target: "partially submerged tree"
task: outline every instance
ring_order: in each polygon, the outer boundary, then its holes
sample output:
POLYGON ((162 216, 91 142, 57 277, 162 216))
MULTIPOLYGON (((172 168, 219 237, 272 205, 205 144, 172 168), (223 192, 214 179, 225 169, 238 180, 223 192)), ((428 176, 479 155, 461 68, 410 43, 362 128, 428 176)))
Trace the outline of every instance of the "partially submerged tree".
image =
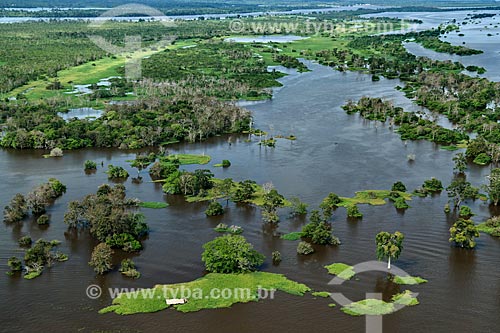
POLYGON ((285 198, 280 194, 279 194, 277 190, 273 188, 268 192, 264 194, 263 198, 264 202, 262 212, 262 218, 265 223, 279 223, 279 217, 277 213, 278 208, 283 207, 285 202, 285 198))
POLYGON ((26 201, 23 195, 18 193, 12 199, 8 206, 4 207, 4 221, 8 223, 12 223, 21 221, 25 217, 27 216, 28 212, 28 206, 26 201))
POLYGON ((264 261, 264 256, 255 250, 251 244, 247 242, 243 236, 237 235, 224 235, 213 240, 203 245, 204 251, 202 255, 202 259, 205 265, 207 271, 217 273, 242 273, 256 270, 264 261))
POLYGON ((500 201, 500 168, 496 168, 491 170, 491 174, 487 177, 489 182, 486 186, 485 184, 485 189, 488 194, 490 200, 496 207, 500 201))
POLYGON ((95 269, 93 270, 98 274, 103 274, 113 268, 112 259, 113 251, 110 246, 105 243, 99 243, 94 249, 91 255, 91 258, 88 264, 95 269))
POLYGON ((376 244, 377 248, 376 252, 378 260, 388 260, 388 265, 387 267, 390 271, 391 267, 391 259, 398 259, 403 249, 403 244, 404 236, 401 232, 397 231, 393 234, 386 232, 381 232, 376 235, 376 244))
POLYGON ((466 154, 459 152, 461 153, 457 153, 453 158, 454 165, 454 169, 455 173, 459 174, 463 174, 466 171, 467 167, 467 159, 465 155, 466 154))
POLYGON ((479 232, 477 228, 472 220, 468 219, 459 218, 453 225, 450 229, 450 237, 449 241, 454 243, 457 246, 464 248, 471 249, 476 246, 475 238, 479 236, 479 232))
POLYGON ((456 177, 452 182, 446 189, 449 198, 451 198, 453 202, 455 207, 459 207, 464 200, 469 199, 477 199, 479 194, 479 190, 471 185, 471 183, 466 181, 463 177, 456 177))

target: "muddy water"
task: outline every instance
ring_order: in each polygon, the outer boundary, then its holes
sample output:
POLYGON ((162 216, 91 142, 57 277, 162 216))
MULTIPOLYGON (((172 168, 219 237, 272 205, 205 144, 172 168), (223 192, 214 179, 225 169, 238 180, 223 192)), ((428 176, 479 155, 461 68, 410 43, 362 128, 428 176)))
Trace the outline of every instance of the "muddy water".
MULTIPOLYGON (((397 212, 391 204, 377 207, 359 206, 365 217, 359 222, 347 221, 344 209, 339 209, 334 216, 334 232, 344 243, 336 248, 318 247, 316 254, 300 258, 295 251, 297 243, 273 237, 275 231, 262 227, 258 208, 230 206, 222 218, 207 218, 204 214, 205 204, 187 204, 180 196, 163 196, 160 186, 149 182, 147 174, 143 173, 143 184, 134 184, 130 178, 125 184, 129 195, 145 201, 167 201, 171 206, 161 210, 144 210, 151 232, 143 251, 133 258, 143 276, 135 282, 124 278, 116 271, 98 278, 87 264, 93 244, 86 233, 68 233, 62 221, 67 203, 95 190, 98 185, 107 182, 104 170, 109 163, 126 167, 133 176, 137 173, 124 162, 133 157, 133 152, 94 149, 68 152, 60 159, 43 159, 40 151, 0 151, 0 167, 3 177, 0 201, 4 206, 16 192, 27 193, 31 187, 54 175, 68 185, 68 192, 49 210, 52 222, 48 228, 41 228, 30 220, 17 227, 0 225, 0 270, 5 273, 7 257, 23 254, 15 241, 23 235, 62 240, 61 250, 69 255, 70 260, 45 271, 42 276, 32 281, 4 276, 0 280, 2 331, 22 330, 63 332, 80 330, 86 332, 98 330, 197 332, 314 331, 364 332, 364 318, 354 318, 326 305, 332 300, 299 297, 278 293, 276 299, 248 304, 238 304, 229 309, 211 310, 182 314, 171 310, 125 317, 112 314, 98 315, 97 311, 111 302, 108 296, 92 301, 85 296, 85 289, 91 283, 103 287, 150 287, 155 284, 189 281, 202 276, 201 245, 219 235, 211 229, 220 222, 244 227, 244 236, 269 258, 273 250, 280 250, 284 261, 277 268, 265 262, 263 270, 285 274, 290 278, 307 284, 316 290, 341 291, 353 299, 361 299, 366 292, 383 292, 387 298, 398 289, 380 273, 366 273, 336 289, 326 285, 330 279, 323 266, 337 261, 353 264, 375 259, 374 236, 382 230, 403 232, 406 236, 402 257, 395 264, 412 274, 427 278, 429 283, 408 289, 420 293, 420 305, 384 317, 384 331, 481 332, 498 330, 500 320, 496 313, 500 304, 499 264, 500 242, 486 235, 480 236, 476 251, 465 251, 451 247, 448 242, 448 230, 453 220, 447 218, 442 209, 447 200, 445 192, 433 198, 414 198, 405 214, 397 212), (82 170, 83 162, 88 158, 104 163, 95 174, 87 175, 82 170)), ((219 177, 231 177, 236 180, 253 179, 260 183, 271 181, 286 196, 295 195, 315 207, 331 190, 346 197, 361 189, 388 189, 395 180, 403 180, 411 190, 433 175, 448 184, 451 178, 453 154, 427 142, 409 142, 406 146, 388 126, 365 121, 354 115, 347 115, 340 107, 348 99, 356 99, 364 95, 387 97, 402 105, 410 103, 394 87, 399 84, 397 80, 372 82, 369 76, 355 73, 339 73, 318 65, 311 65, 312 72, 291 75, 282 79, 285 86, 277 90, 272 100, 247 106, 253 111, 256 127, 278 134, 294 134, 298 139, 293 142, 281 140, 274 149, 260 147, 256 141, 245 142, 246 136, 233 136, 233 144, 228 146, 227 137, 215 138, 204 143, 172 145, 171 152, 204 153, 211 155, 215 164, 223 159, 230 159, 233 165, 227 169, 208 167, 219 177), (407 154, 416 154, 416 161, 408 163, 407 154)), ((300 230, 303 220, 287 218, 288 211, 282 210, 279 232, 300 230)), ((470 167, 468 178, 476 185, 482 184, 489 168, 470 167)), ((491 214, 486 203, 469 203, 476 214, 475 221, 481 221, 491 214)))

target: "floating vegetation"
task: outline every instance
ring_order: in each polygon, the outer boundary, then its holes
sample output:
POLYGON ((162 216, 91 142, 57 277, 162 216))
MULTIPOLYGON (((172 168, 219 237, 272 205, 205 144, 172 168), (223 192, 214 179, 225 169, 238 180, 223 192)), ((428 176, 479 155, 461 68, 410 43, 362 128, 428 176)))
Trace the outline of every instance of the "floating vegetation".
POLYGON ((393 313, 397 310, 395 305, 406 306, 412 306, 420 304, 415 296, 414 298, 412 294, 408 289, 404 293, 397 294, 392 297, 392 302, 384 302, 383 300, 371 299, 367 299, 352 303, 341 308, 344 313, 354 316, 371 315, 384 315, 393 313))
POLYGON ((415 285, 419 284, 426 283, 429 281, 420 277, 406 276, 396 276, 398 275, 394 276, 393 281, 394 283, 402 285, 415 285))
POLYGON ((169 206, 167 203, 163 202, 141 202, 140 204, 139 202, 139 207, 153 209, 160 209, 165 208, 169 206))
POLYGON ((285 240, 294 241, 300 240, 300 239, 302 236, 302 232, 292 232, 287 234, 281 235, 281 237, 280 238, 285 240))
POLYGON ((353 267, 343 263, 333 263, 333 264, 325 266, 323 267, 327 269, 329 274, 335 275, 340 278, 344 280, 350 280, 355 274, 353 267))
POLYGON ((186 303, 172 306, 179 312, 192 312, 206 309, 227 308, 236 303, 245 303, 259 300, 259 291, 279 290, 297 296, 302 296, 311 289, 303 284, 287 279, 284 275, 264 272, 254 272, 242 274, 228 274, 210 273, 201 278, 190 282, 166 285, 157 285, 153 288, 130 293, 120 293, 113 301, 111 306, 101 309, 99 313, 105 313, 114 312, 118 314, 125 315, 156 312, 167 308, 166 299, 177 298, 187 290, 191 291, 186 303), (220 289, 225 288, 235 290, 247 290, 250 292, 240 293, 232 293, 230 298, 220 297, 215 298, 205 297, 216 288, 220 289))

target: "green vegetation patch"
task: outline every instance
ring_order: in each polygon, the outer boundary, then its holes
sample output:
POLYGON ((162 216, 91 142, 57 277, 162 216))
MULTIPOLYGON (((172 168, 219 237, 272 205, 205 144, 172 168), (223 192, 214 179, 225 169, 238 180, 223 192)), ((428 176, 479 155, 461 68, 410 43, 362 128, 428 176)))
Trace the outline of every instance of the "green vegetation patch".
POLYGON ((429 281, 420 277, 406 276, 394 276, 393 281, 394 283, 402 285, 414 285, 419 284, 426 283, 429 281))
POLYGON ((322 291, 318 291, 316 292, 312 292, 312 296, 316 297, 320 297, 325 298, 330 297, 330 292, 322 291))
MULTIPOLYGON (((341 197, 341 201, 338 206, 346 207, 352 206, 358 204, 381 205, 385 205, 387 202, 384 200, 391 197, 391 190, 367 190, 356 192, 354 197, 351 198, 341 197)), ((411 200, 412 194, 404 192, 395 191, 405 200, 411 200)))
POLYGON ((419 303, 418 299, 417 298, 413 296, 412 292, 410 290, 406 290, 402 293, 397 294, 392 297, 392 301, 396 304, 400 305, 411 306, 418 305, 419 303))
POLYGON ((500 227, 496 226, 497 227, 493 226, 487 222, 483 222, 485 223, 481 223, 476 226, 478 231, 484 233, 488 234, 495 237, 500 237, 500 227))
POLYGON ((353 267, 343 263, 333 263, 333 264, 325 266, 324 266, 328 271, 329 274, 335 275, 342 279, 346 280, 350 280, 355 274, 353 267))
POLYGON ((295 241, 300 240, 300 239, 302 236, 302 232, 290 232, 292 233, 285 234, 280 237, 282 239, 291 241, 295 241))
POLYGON ((255 272, 243 274, 226 274, 212 273, 191 282, 167 285, 157 285, 153 288, 141 290, 134 293, 123 293, 113 300, 112 305, 100 310, 99 313, 113 312, 123 315, 156 312, 167 308, 166 299, 183 298, 187 299, 187 303, 173 306, 176 310, 183 312, 192 312, 207 309, 226 308, 236 303, 245 303, 259 300, 259 288, 267 290, 279 290, 293 295, 302 296, 311 289, 305 285, 288 279, 284 275, 264 272, 255 272), (216 289, 221 290, 225 289, 233 291, 230 297, 210 297, 211 291, 216 289))
POLYGON ((208 155, 204 155, 184 154, 173 154, 168 156, 167 160, 175 161, 177 158, 181 165, 199 164, 201 165, 208 164, 212 158, 208 155))
MULTIPOLYGON (((225 196, 217 191, 217 184, 221 184, 223 181, 222 179, 212 178, 211 180, 215 186, 207 191, 204 196, 190 196, 186 197, 186 202, 198 202, 211 201, 223 198, 225 196)), ((262 186, 255 184, 253 184, 255 191, 253 194, 251 199, 244 201, 247 203, 253 204, 257 206, 264 206, 264 198, 265 192, 262 186)), ((229 197, 233 197, 235 193, 242 186, 237 182, 233 182, 231 193, 229 197)), ((285 207, 290 207, 291 203, 285 199, 284 204, 285 207)))
POLYGON ((139 207, 153 209, 160 209, 165 208, 169 206, 167 203, 163 202, 141 202, 139 205, 139 207))
POLYGON ((383 315, 390 314, 396 311, 395 305, 413 306, 419 304, 418 300, 412 294, 408 289, 404 293, 397 294, 392 297, 392 302, 384 302, 383 300, 371 299, 367 299, 352 303, 341 308, 344 313, 354 316, 371 315, 383 315))

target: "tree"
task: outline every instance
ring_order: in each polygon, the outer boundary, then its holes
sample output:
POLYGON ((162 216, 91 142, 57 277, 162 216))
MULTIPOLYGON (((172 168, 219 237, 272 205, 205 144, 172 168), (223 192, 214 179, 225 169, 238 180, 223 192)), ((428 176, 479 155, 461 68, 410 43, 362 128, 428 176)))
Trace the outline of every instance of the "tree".
POLYGON ((94 249, 91 255, 91 259, 89 265, 94 268, 94 271, 99 274, 103 274, 108 271, 112 269, 112 259, 113 251, 110 246, 105 243, 99 243, 94 249))
POLYGON ((224 179, 215 185, 215 191, 221 196, 226 199, 226 205, 228 205, 229 199, 230 198, 233 185, 234 184, 232 178, 228 178, 224 179))
POLYGON ((292 205, 291 210, 292 208, 291 215, 291 216, 306 215, 307 213, 307 209, 308 205, 305 203, 301 202, 299 198, 297 197, 292 197, 290 200, 290 201, 292 205))
POLYGON ((329 195, 325 198, 323 200, 319 207, 322 209, 325 219, 329 219, 331 218, 333 214, 333 210, 335 210, 341 202, 340 198, 337 194, 333 193, 329 193, 329 195))
POLYGON ((263 221, 267 223, 279 223, 279 217, 277 213, 278 208, 284 206, 285 198, 275 189, 271 189, 270 191, 264 194, 263 199, 264 201, 262 213, 263 221))
POLYGON ((464 153, 457 153, 453 158, 454 165, 454 169, 455 173, 462 174, 466 171, 467 167, 467 159, 464 153))
POLYGON ((500 198, 500 168, 496 168, 491 170, 491 174, 486 178, 489 180, 489 184, 485 185, 485 189, 488 194, 490 200, 495 206, 499 204, 500 198))
POLYGON ((398 231, 393 234, 386 232, 381 232, 376 235, 376 245, 377 247, 376 252, 378 260, 388 260, 388 269, 391 270, 391 259, 398 259, 403 249, 402 243, 404 239, 404 235, 398 231))
POLYGON ((86 160, 84 164, 84 170, 95 170, 97 169, 97 165, 95 161, 90 160, 86 160))
POLYGON ((108 170, 105 172, 108 174, 108 178, 111 179, 129 178, 129 174, 123 167, 119 166, 115 166, 110 164, 109 166, 108 164, 108 170))
POLYGON ((245 180, 239 182, 236 190, 234 191, 232 200, 236 202, 244 202, 249 200, 252 199, 252 198, 256 191, 255 186, 256 188, 256 182, 251 180, 245 180))
POLYGON ((391 191, 407 192, 406 191, 406 186, 400 181, 396 181, 392 186, 391 191))
POLYGON ((18 193, 12 198, 10 204, 4 208, 4 222, 11 223, 20 221, 27 216, 28 212, 28 208, 27 203, 23 195, 18 193))
POLYGON ((462 202, 467 199, 477 199, 479 190, 476 188, 472 187, 471 183, 466 181, 463 177, 456 177, 452 182, 446 189, 449 197, 453 200, 455 207, 459 207, 462 202))
POLYGON ((325 220, 323 220, 318 210, 311 211, 310 222, 303 227, 301 233, 302 237, 310 239, 313 244, 324 245, 339 245, 340 243, 339 239, 332 235, 332 227, 330 223, 325 220))
POLYGON ((297 253, 303 255, 308 255, 314 253, 314 249, 311 244, 304 241, 300 241, 297 247, 297 253))
POLYGON ((472 249, 476 246, 475 238, 479 236, 479 232, 477 228, 472 220, 468 219, 459 218, 453 225, 450 229, 450 237, 449 241, 455 243, 455 245, 464 248, 472 249))
POLYGON ((222 206, 219 202, 215 201, 211 201, 208 207, 205 212, 206 215, 209 216, 215 216, 222 215, 224 214, 224 210, 222 206))
POLYGON ((256 270, 264 261, 265 257, 254 249, 252 245, 246 241, 244 237, 240 235, 224 235, 213 240, 203 245, 204 251, 202 255, 202 260, 205 264, 206 270, 210 272, 219 273, 242 273, 256 270))

